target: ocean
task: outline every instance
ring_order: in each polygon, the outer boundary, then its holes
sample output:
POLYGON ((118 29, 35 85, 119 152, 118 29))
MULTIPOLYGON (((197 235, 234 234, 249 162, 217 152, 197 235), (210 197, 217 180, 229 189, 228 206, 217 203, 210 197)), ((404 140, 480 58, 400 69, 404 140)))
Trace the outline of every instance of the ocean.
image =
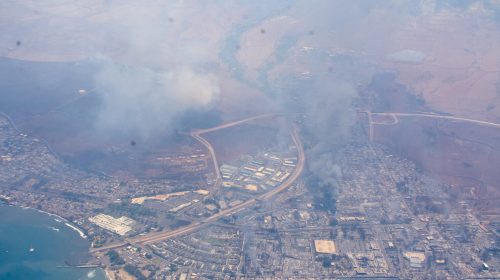
POLYGON ((55 216, 50 215, 31 209, 5 205, 0 202, 0 280, 27 280, 34 279, 41 280, 45 279, 84 280, 102 280, 106 279, 104 271, 98 268, 85 268, 63 267, 69 264, 79 264, 88 257, 89 241, 82 238, 78 232, 65 225, 65 221, 62 221, 55 216))

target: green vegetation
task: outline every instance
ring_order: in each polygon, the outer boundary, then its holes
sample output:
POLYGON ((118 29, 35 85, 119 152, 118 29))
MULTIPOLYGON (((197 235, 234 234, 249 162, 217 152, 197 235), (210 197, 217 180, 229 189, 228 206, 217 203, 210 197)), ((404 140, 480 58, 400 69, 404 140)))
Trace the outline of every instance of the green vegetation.
POLYGON ((331 267, 331 259, 328 257, 323 257, 322 262, 323 267, 327 268, 330 267, 331 267))
POLYGON ((185 220, 176 220, 170 227, 171 229, 175 229, 185 226, 189 225, 192 222, 185 220))
POLYGON ((146 280, 146 278, 142 273, 138 267, 130 264, 126 264, 128 265, 125 265, 124 270, 128 273, 136 278, 136 279, 141 280, 146 280))
POLYGON ((125 262, 118 253, 114 250, 110 250, 106 255, 108 256, 111 264, 114 265, 121 265, 125 264, 125 262))
POLYGON ((176 272, 178 269, 177 265, 176 265, 172 263, 169 265, 169 270, 173 272, 176 272))

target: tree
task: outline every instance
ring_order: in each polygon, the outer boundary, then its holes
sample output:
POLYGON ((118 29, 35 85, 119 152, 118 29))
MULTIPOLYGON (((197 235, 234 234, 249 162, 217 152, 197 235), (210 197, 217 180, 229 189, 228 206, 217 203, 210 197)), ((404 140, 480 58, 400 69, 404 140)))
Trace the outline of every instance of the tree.
POLYGON ((322 262, 323 267, 327 268, 331 267, 331 259, 328 257, 323 257, 322 262))
POLYGON ((114 250, 110 250, 106 255, 108 256, 111 264, 114 265, 121 265, 125 264, 125 262, 118 253, 114 250))
POLYGON ((129 264, 127 264, 126 266, 125 264, 124 270, 131 275, 135 277, 139 280, 146 280, 146 278, 142 273, 139 268, 133 265, 129 264))

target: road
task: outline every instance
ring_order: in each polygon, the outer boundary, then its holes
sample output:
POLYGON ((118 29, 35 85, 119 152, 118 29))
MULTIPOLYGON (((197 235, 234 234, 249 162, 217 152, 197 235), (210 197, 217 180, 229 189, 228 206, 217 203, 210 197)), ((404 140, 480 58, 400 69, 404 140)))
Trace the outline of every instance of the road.
POLYGON ((195 130, 190 134, 195 134, 199 135, 223 129, 242 124, 243 123, 248 122, 259 119, 278 116, 284 116, 287 114, 282 114, 274 113, 272 114, 263 114, 247 118, 234 121, 227 123, 214 127, 206 129, 199 129, 195 130))
POLYGON ((212 145, 205 139, 198 134, 192 132, 190 135, 203 145, 209 152, 212 159, 213 164, 216 175, 216 180, 215 185, 216 187, 220 184, 221 180, 221 174, 218 163, 216 155, 212 145))
POLYGON ((500 124, 498 123, 491 122, 480 120, 453 116, 432 114, 430 113, 415 113, 393 112, 378 112, 362 111, 358 112, 367 114, 368 120, 368 134, 370 141, 373 141, 374 135, 374 125, 395 125, 399 123, 398 117, 419 117, 448 120, 466 122, 474 124, 486 126, 491 127, 500 128, 500 124), (389 116, 393 118, 393 123, 384 123, 374 122, 372 116, 389 116))
POLYGON ((302 143, 298 134, 298 129, 295 127, 292 131, 292 138, 297 148, 298 156, 297 166, 289 178, 278 187, 255 198, 250 199, 240 204, 217 213, 200 222, 196 222, 192 224, 180 229, 151 236, 145 236, 138 239, 140 240, 133 240, 137 243, 149 244, 190 232, 205 224, 213 222, 224 216, 232 215, 254 204, 259 201, 271 199, 271 197, 288 188, 296 181, 302 172, 305 162, 305 157, 302 143))
POLYGON ((369 132, 369 140, 372 141, 373 141, 373 137, 374 133, 373 124, 372 116, 371 112, 367 111, 368 112, 364 112, 366 113, 368 118, 369 132))
POLYGON ((216 187, 220 185, 222 181, 222 177, 216 155, 212 145, 205 139, 200 135, 207 133, 213 132, 230 127, 239 125, 243 123, 263 118, 266 118, 275 116, 279 116, 281 114, 263 114, 243 119, 223 124, 212 128, 204 129, 199 129, 193 130, 189 135, 194 138, 204 146, 209 152, 211 156, 216 176, 216 180, 215 185, 216 187))
MULTIPOLYGON (((202 227, 203 226, 216 221, 222 217, 234 214, 255 204, 259 201, 267 200, 282 191, 288 188, 298 179, 302 172, 305 164, 305 155, 302 143, 299 136, 298 128, 295 125, 291 132, 292 139, 297 149, 297 156, 298 158, 296 167, 292 173, 280 186, 261 195, 246 201, 240 204, 224 210, 201 221, 195 222, 187 226, 171 231, 166 231, 153 233, 128 239, 122 242, 112 244, 98 248, 94 248, 89 251, 93 253, 124 247, 129 244, 150 244, 174 237, 189 233, 202 227)), ((225 128, 252 120, 265 117, 261 115, 259 116, 219 126, 216 130, 209 129, 202 133, 205 133, 225 128)), ((266 115, 266 118, 273 115, 266 115)))
POLYGON ((394 112, 374 113, 372 112, 369 114, 374 115, 386 116, 399 117, 421 117, 438 119, 442 119, 458 121, 467 122, 490 127, 500 128, 500 124, 498 123, 490 122, 486 121, 467 118, 452 116, 440 115, 421 113, 406 113, 394 112))

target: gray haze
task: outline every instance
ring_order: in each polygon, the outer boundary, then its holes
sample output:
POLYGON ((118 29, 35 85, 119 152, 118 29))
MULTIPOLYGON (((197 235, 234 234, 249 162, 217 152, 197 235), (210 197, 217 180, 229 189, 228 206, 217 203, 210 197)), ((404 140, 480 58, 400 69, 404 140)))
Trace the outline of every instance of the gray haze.
POLYGON ((353 104, 358 95, 353 86, 345 82, 333 80, 325 77, 314 82, 313 86, 305 100, 307 116, 304 129, 312 140, 307 150, 309 170, 323 180, 330 183, 341 175, 340 167, 336 163, 336 158, 337 150, 341 149, 350 136, 352 128, 356 120, 356 111, 353 104))
MULTIPOLYGON (((102 102, 97 116, 96 127, 101 133, 112 133, 117 132, 133 134, 137 137, 145 139, 171 132, 175 126, 174 122, 180 115, 188 110, 208 110, 215 106, 220 93, 219 81, 208 67, 207 51, 201 42, 191 39, 181 38, 180 30, 187 15, 188 6, 181 1, 164 3, 158 2, 150 8, 137 9, 133 6, 121 6, 114 3, 112 8, 119 9, 118 18, 123 21, 109 29, 105 29, 101 35, 110 38, 110 43, 117 46, 121 62, 114 62, 113 57, 105 57, 101 62, 102 68, 95 76, 95 88, 102 102)), ((98 58, 103 59, 102 53, 98 58)))
POLYGON ((105 64, 103 68, 95 77, 96 90, 99 92, 102 104, 98 113, 96 125, 101 132, 108 132, 133 133, 142 138, 148 138, 153 135, 166 132, 173 127, 172 122, 184 112, 189 109, 206 109, 212 107, 220 93, 217 78, 209 73, 197 72, 188 66, 182 66, 166 71, 157 71, 144 67, 131 67, 110 62, 105 64))
MULTIPOLYGON (((123 133, 146 139, 174 131, 179 116, 188 111, 220 109, 223 97, 234 96, 228 107, 241 100, 253 100, 239 91, 244 87, 223 88, 228 79, 233 84, 256 85, 256 80, 248 81, 234 74, 233 70, 252 68, 235 58, 239 47, 249 48, 251 55, 260 53, 265 40, 278 38, 270 44, 280 53, 269 56, 263 64, 256 67, 259 77, 264 76, 271 86, 264 94, 274 97, 274 103, 266 107, 288 112, 306 112, 307 116, 304 129, 312 139, 308 148, 310 169, 327 179, 342 173, 335 165, 335 149, 348 138, 357 114, 352 104, 357 97, 357 84, 371 80, 363 64, 343 63, 330 58, 356 56, 367 61, 397 53, 396 59, 419 62, 433 57, 417 43, 411 46, 399 45, 402 35, 419 36, 413 27, 417 28, 420 21, 432 21, 434 15, 443 19, 442 11, 446 11, 451 20, 477 14, 481 17, 496 18, 498 10, 498 1, 454 1, 450 0, 400 1, 341 0, 253 1, 167 1, 153 0, 141 2, 129 1, 78 0, 67 6, 63 0, 41 1, 5 1, 0 4, 0 51, 2 55, 14 58, 45 61, 57 60, 68 61, 93 60, 100 66, 88 88, 98 95, 100 103, 93 126, 98 132, 106 134, 123 133), (257 28, 261 37, 247 44, 243 40, 245 34, 251 33, 252 28, 257 28), (310 72, 312 78, 302 81, 297 73, 310 72), (311 47, 314 51, 301 51, 305 47, 311 47), (298 107, 291 101, 297 96, 298 107), (328 72, 328 67, 334 68, 334 72, 328 72), (230 58, 222 59, 223 54, 230 58), (23 43, 16 46, 18 40, 23 43)), ((244 104, 240 106, 261 108, 259 99, 253 104, 244 104)), ((225 119, 235 119, 230 115, 225 119)))

